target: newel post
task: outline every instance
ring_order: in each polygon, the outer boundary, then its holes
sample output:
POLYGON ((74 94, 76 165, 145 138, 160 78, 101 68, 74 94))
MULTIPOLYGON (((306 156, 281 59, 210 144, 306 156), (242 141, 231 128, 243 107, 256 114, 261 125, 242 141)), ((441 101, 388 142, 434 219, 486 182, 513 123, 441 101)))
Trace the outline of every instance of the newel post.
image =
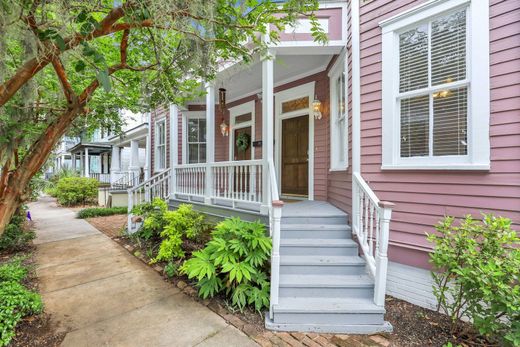
POLYGON ((206 204, 211 204, 211 197, 213 193, 213 185, 212 174, 213 164, 215 160, 215 89, 213 85, 207 82, 206 87, 206 144, 206 157, 205 186, 205 200, 206 204))
POLYGON ((374 303, 379 306, 384 306, 385 301, 388 259, 387 251, 388 253, 389 233, 389 226, 391 218, 392 209, 395 205, 392 203, 384 201, 380 201, 379 206, 382 212, 380 218, 380 225, 379 246, 376 252, 375 258, 376 264, 375 289, 374 294, 374 303))
POLYGON ((280 263, 280 226, 281 222, 282 210, 284 204, 283 201, 276 200, 272 202, 272 222, 271 226, 273 230, 271 231, 272 239, 271 264, 271 275, 270 298, 270 318, 273 319, 273 306, 278 304, 279 295, 280 263))

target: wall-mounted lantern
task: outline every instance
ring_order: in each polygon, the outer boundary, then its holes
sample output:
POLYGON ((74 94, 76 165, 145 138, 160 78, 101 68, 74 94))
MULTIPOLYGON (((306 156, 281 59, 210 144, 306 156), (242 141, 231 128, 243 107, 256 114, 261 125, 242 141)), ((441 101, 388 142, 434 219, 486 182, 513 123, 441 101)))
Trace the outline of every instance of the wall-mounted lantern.
POLYGON ((313 108, 314 117, 318 120, 322 118, 321 107, 321 102, 316 95, 312 104, 313 108))

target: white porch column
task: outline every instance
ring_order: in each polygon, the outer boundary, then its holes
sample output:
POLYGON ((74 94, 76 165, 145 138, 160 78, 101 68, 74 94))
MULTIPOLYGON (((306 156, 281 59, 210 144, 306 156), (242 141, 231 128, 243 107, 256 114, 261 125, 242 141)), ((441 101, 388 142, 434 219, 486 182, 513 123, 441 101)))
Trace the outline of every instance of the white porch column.
POLYGON ((85 148, 85 154, 84 169, 85 169, 84 173, 85 177, 90 177, 90 165, 89 156, 89 152, 88 148, 85 148))
POLYGON ((264 205, 268 206, 271 204, 270 197, 270 184, 268 166, 268 161, 274 162, 274 80, 274 62, 275 56, 272 51, 268 51, 268 54, 262 62, 262 159, 264 163, 263 178, 263 194, 264 205))
POLYGON ((151 157, 150 154, 150 147, 151 149, 150 143, 151 139, 149 135, 147 135, 145 139, 145 162, 144 166, 145 180, 149 179, 151 177, 150 173, 150 169, 149 162, 151 157))
MULTIPOLYGON (((210 164, 214 163, 214 159, 215 153, 214 149, 215 145, 215 90, 213 85, 208 83, 206 86, 207 93, 206 96, 206 162, 210 164)), ((211 196, 213 187, 212 184, 212 173, 210 167, 206 167, 206 186, 205 197, 206 203, 210 203, 211 196)))
POLYGON ((110 169, 111 175, 111 183, 116 182, 117 178, 116 174, 120 171, 120 148, 117 146, 112 146, 111 165, 110 169))
POLYGON ((179 114, 178 107, 172 104, 170 106, 170 157, 171 177, 171 181, 170 194, 175 194, 176 180, 176 167, 179 161, 178 154, 179 147, 178 136, 178 118, 179 114))
POLYGON ((108 153, 104 153, 103 156, 103 164, 102 173, 106 173, 105 174, 109 173, 109 158, 108 153))
POLYGON ((131 154, 129 166, 129 171, 132 171, 139 172, 140 167, 139 164, 139 142, 136 140, 132 140, 130 143, 131 154))
POLYGON ((76 154, 71 154, 71 167, 73 171, 76 171, 76 154))

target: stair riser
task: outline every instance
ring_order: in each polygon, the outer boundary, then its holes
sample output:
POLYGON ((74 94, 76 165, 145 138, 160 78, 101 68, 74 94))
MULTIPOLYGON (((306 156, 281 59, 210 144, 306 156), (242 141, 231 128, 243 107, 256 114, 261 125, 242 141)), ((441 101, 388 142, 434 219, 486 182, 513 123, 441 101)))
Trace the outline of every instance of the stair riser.
POLYGON ((281 222, 283 224, 306 224, 329 225, 333 225, 348 224, 347 216, 327 217, 282 217, 281 222))
POLYGON ((301 246, 283 246, 283 244, 280 248, 280 253, 282 256, 285 255, 317 256, 321 255, 338 256, 354 256, 358 255, 358 251, 357 247, 323 247, 301 246))
POLYGON ((318 230, 281 230, 281 239, 292 239, 296 238, 301 239, 314 239, 318 238, 325 239, 352 239, 352 235, 351 230, 322 230, 316 229, 318 230))
POLYGON ((280 287, 279 292, 280 297, 299 297, 322 298, 373 298, 374 292, 373 287, 337 287, 333 288, 329 287, 280 287))
POLYGON ((274 311, 274 323, 285 324, 332 324, 336 325, 353 324, 383 324, 384 321, 383 314, 377 313, 307 313, 283 313, 274 311))
POLYGON ((360 275, 365 274, 365 265, 280 265, 280 274, 309 275, 360 275))

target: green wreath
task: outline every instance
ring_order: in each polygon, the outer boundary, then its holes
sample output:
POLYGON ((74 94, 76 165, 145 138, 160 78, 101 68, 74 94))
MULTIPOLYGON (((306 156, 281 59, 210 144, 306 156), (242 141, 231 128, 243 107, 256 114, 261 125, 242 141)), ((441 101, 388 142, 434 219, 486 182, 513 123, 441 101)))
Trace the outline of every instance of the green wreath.
POLYGON ((249 134, 245 133, 241 133, 241 134, 237 136, 236 141, 236 146, 239 151, 244 152, 249 148, 251 139, 249 134))

